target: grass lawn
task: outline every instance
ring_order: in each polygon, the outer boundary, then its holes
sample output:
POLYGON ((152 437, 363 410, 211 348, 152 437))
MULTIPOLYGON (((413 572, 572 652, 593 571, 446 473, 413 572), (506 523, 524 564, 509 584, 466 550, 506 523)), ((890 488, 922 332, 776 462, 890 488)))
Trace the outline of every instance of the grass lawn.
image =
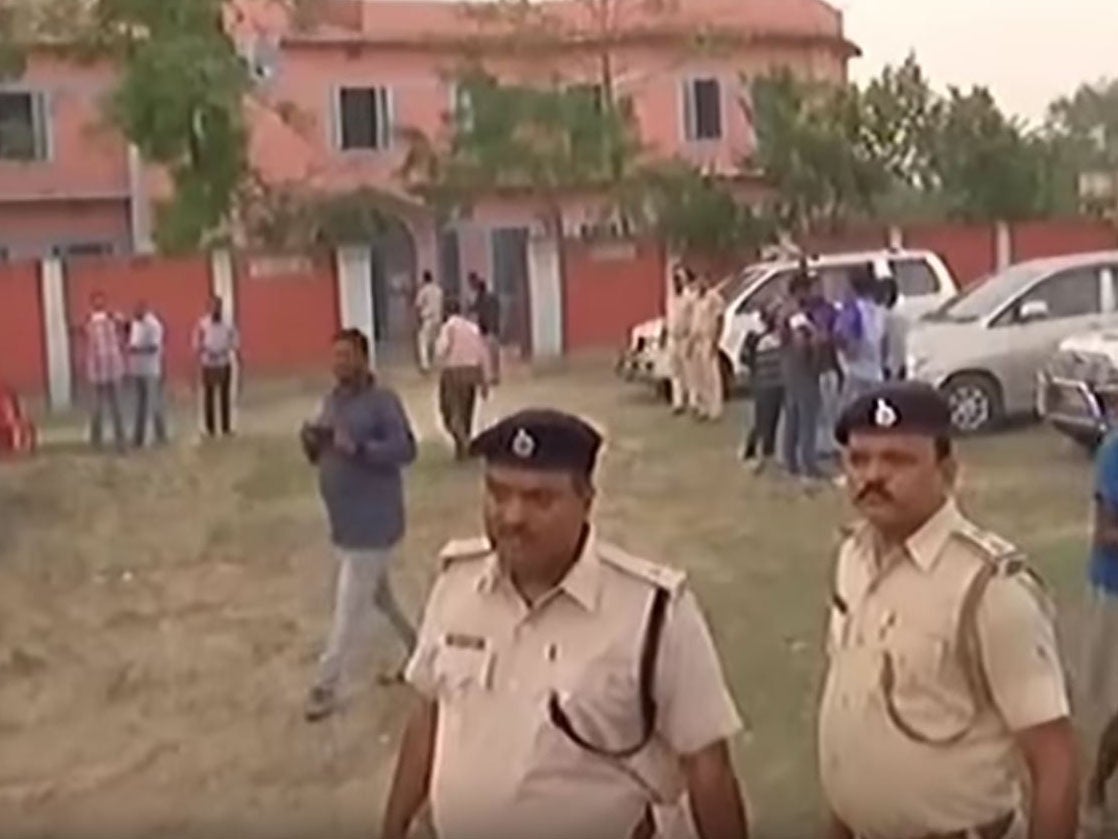
MULTIPOLYGON (((237 439, 201 446, 194 440, 192 416, 180 414, 176 442, 166 449, 117 457, 92 455, 65 441, 81 432, 67 422, 47 428, 47 439, 63 441, 33 459, 0 467, 0 834, 16 835, 211 836, 221 826, 231 835, 369 836, 374 829, 406 702, 404 689, 364 691, 338 720, 314 729, 301 723, 301 704, 328 615, 329 551, 313 477, 294 443, 294 429, 315 408, 316 387, 262 388, 248 394, 237 439)), ((633 552, 686 569, 707 613, 748 730, 736 749, 760 837, 806 836, 814 832, 820 806, 814 764, 814 713, 821 662, 821 625, 837 528, 848 515, 839 489, 809 497, 780 477, 753 478, 737 461, 744 405, 734 403, 720 426, 699 426, 674 418, 638 389, 617 382, 605 365, 578 365, 532 377, 516 373, 485 409, 489 416, 526 404, 550 404, 586 414, 607 432, 597 516, 603 533, 633 552)), ((1085 457, 1050 431, 1030 428, 963 443, 963 499, 972 516, 1026 548, 1058 596, 1066 637, 1073 637, 1085 555, 1090 469, 1085 457)), ((420 459, 408 475, 410 529, 393 577, 404 603, 415 613, 435 572, 435 551, 445 539, 479 532, 478 467, 454 465, 434 425, 430 385, 404 374, 397 381, 423 440, 420 459)), ((396 650, 384 649, 381 663, 394 662, 396 650)))

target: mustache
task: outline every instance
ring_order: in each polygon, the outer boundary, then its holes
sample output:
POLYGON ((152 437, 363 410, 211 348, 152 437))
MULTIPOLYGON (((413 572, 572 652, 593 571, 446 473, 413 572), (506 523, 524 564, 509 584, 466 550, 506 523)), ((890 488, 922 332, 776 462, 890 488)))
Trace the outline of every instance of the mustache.
POLYGON ((863 485, 858 491, 855 497, 855 501, 862 501, 872 496, 876 496, 882 500, 888 501, 892 501, 893 497, 888 491, 884 483, 879 481, 871 481, 863 485))

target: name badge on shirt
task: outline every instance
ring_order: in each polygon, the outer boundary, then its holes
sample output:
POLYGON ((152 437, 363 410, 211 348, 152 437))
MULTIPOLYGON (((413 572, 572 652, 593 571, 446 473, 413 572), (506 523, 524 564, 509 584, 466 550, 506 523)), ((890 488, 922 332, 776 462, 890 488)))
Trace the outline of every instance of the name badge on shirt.
POLYGON ((489 689, 492 678, 494 656, 486 638, 464 633, 448 633, 443 636, 443 649, 438 658, 437 667, 440 677, 452 687, 462 687, 470 683, 476 683, 481 689, 489 689))

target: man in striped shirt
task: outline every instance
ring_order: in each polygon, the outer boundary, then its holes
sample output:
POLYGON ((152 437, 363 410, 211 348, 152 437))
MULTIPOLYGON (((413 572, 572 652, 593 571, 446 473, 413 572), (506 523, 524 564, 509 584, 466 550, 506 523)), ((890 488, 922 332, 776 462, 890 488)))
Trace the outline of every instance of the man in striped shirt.
POLYGON ((104 415, 107 410, 113 423, 114 440, 118 450, 123 450, 125 446, 120 397, 125 370, 124 359, 121 343, 121 323, 119 318, 107 310, 105 295, 96 291, 91 298, 91 313, 85 326, 86 370, 93 400, 90 432, 92 445, 99 449, 103 444, 103 427, 104 415))

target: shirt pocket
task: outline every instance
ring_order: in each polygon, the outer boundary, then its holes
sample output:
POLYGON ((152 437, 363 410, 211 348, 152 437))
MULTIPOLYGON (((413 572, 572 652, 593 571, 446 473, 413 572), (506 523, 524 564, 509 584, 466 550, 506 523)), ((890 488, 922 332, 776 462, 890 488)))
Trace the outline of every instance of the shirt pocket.
POLYGON ((439 643, 435 651, 433 666, 434 685, 440 697, 451 698, 467 693, 487 689, 493 664, 493 652, 487 641, 477 646, 465 646, 453 644, 444 638, 439 643))
POLYGON ((885 640, 881 652, 880 686, 886 711, 894 728, 909 739, 927 745, 949 745, 961 739, 968 732, 973 720, 973 706, 960 680, 954 661, 953 641, 945 635, 917 625, 900 625, 894 627, 885 640))

